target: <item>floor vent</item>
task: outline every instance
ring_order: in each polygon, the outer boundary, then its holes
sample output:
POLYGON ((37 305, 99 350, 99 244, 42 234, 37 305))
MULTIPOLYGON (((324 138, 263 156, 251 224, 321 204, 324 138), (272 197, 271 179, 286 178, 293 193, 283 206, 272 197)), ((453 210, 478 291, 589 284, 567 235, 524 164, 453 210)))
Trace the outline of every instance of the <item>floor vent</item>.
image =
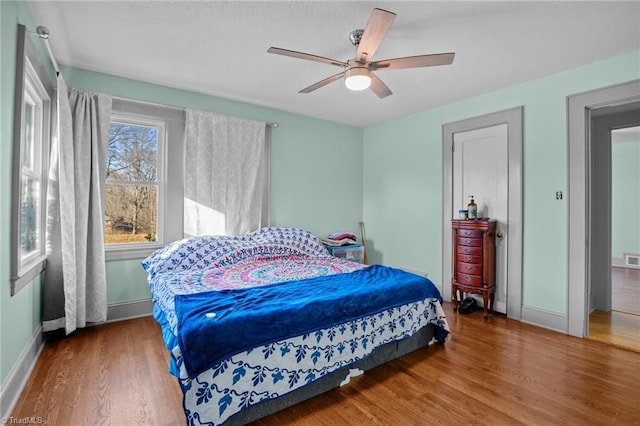
POLYGON ((624 253, 625 265, 626 266, 634 268, 640 268, 640 254, 636 254, 624 253))

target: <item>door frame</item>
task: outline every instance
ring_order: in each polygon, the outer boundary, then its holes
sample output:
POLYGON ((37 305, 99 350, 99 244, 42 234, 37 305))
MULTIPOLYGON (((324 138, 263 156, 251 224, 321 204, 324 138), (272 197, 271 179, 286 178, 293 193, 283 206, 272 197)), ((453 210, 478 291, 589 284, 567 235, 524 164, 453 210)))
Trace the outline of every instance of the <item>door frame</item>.
POLYGON ((588 324, 590 293, 590 270, 591 266, 589 261, 590 243, 589 229, 591 221, 591 180, 590 163, 592 154, 591 133, 592 116, 598 109, 623 105, 640 101, 640 79, 570 96, 567 99, 568 142, 568 189, 569 201, 568 216, 567 299, 567 334, 584 338, 588 333, 588 324))
POLYGON ((612 308, 612 281, 611 277, 613 221, 612 214, 612 195, 613 191, 612 180, 612 130, 628 127, 640 127, 640 100, 613 107, 595 109, 591 113, 591 135, 590 188, 591 193, 589 210, 591 218, 588 222, 588 232, 590 243, 587 249, 589 269, 588 292, 589 314, 594 310, 609 312, 612 308))
POLYGON ((452 248, 450 220, 453 216, 453 134, 480 129, 506 123, 508 127, 508 172, 509 184, 508 216, 509 224, 506 234, 509 243, 507 253, 508 258, 507 273, 507 317, 520 320, 522 313, 522 160, 523 131, 523 106, 445 124, 442 128, 443 174, 442 249, 442 265, 443 297, 447 300, 451 300, 451 286, 443 284, 452 276, 452 248))

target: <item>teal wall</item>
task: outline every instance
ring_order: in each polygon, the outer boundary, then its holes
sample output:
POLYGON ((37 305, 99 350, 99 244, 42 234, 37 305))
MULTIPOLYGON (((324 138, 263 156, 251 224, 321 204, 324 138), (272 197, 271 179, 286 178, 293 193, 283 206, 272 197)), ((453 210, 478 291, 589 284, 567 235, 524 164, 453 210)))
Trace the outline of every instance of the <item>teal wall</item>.
MULTIPOLYGON (((267 108, 260 107, 152 84, 69 67, 62 67, 63 76, 69 86, 106 93, 116 96, 156 103, 190 108, 278 123, 279 127, 272 130, 271 147, 271 223, 275 226, 291 226, 304 228, 320 236, 339 230, 358 232, 358 223, 362 217, 362 129, 342 125, 267 108)), ((108 297, 109 304, 149 298, 149 291, 144 272, 140 266, 140 259, 122 261, 112 261, 107 263, 108 297)))
POLYGON ((367 235, 374 249, 369 251, 370 260, 426 272, 437 284, 448 283, 448 277, 442 278, 442 125, 447 123, 524 105, 523 179, 523 305, 566 314, 567 294, 567 234, 568 230, 567 197, 562 201, 555 200, 555 191, 568 191, 566 106, 567 96, 640 78, 640 52, 633 52, 593 64, 419 113, 365 129, 363 149, 364 178, 363 204, 367 235))
MULTIPOLYGON (((17 24, 22 24, 31 29, 35 28, 24 2, 0 1, 1 42, 0 49, 0 204, 0 359, 0 383, 3 383, 17 359, 41 324, 42 277, 38 276, 15 296, 10 297, 10 266, 11 250, 10 243, 11 221, 11 191, 14 102, 17 35, 17 24)), ((43 59, 47 56, 39 43, 33 43, 43 59)), ((52 71, 49 63, 43 60, 46 67, 52 71)))
POLYGON ((640 254, 640 141, 627 141, 612 143, 612 258, 623 258, 623 253, 631 253, 640 254))

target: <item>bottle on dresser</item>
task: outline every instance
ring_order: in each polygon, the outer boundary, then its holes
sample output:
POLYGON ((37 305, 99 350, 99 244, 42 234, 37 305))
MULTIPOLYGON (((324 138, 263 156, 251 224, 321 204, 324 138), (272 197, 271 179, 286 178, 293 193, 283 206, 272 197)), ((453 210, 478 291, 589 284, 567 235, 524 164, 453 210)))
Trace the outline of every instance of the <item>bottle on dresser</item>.
POLYGON ((473 220, 479 219, 478 218, 478 207, 474 200, 474 196, 470 195, 471 200, 468 205, 468 219, 473 220))

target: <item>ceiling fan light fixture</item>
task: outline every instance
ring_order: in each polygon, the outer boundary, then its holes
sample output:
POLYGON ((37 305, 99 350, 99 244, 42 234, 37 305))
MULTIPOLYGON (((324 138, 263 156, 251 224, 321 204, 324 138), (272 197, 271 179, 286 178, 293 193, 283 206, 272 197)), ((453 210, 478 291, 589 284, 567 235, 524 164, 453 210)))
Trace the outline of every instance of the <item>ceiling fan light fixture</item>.
POLYGON ((301 52, 274 47, 270 47, 267 52, 295 58, 337 66, 343 68, 341 72, 326 78, 300 90, 299 93, 309 93, 336 81, 344 77, 345 86, 350 90, 357 91, 362 91, 370 88, 375 95, 382 99, 393 93, 378 76, 373 74, 372 70, 384 70, 408 68, 417 68, 451 64, 455 56, 454 52, 401 57, 390 59, 372 61, 372 58, 389 30, 397 14, 375 7, 365 28, 352 31, 349 35, 349 39, 356 48, 355 56, 345 62, 338 60, 301 52))
POLYGON ((368 68, 362 67, 355 67, 347 70, 344 75, 345 79, 345 85, 349 90, 359 91, 368 89, 371 83, 371 72, 368 68))

